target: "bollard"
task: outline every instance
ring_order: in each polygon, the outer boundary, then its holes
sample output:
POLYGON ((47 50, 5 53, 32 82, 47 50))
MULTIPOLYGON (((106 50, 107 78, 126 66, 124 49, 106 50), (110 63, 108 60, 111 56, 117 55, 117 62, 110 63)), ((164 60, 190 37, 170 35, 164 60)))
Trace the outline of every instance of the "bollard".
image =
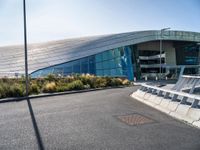
POLYGON ((147 75, 146 77, 145 75, 145 81, 149 80, 148 79, 147 75))
POLYGON ((158 78, 156 75, 156 80, 157 82, 158 78))
POLYGON ((134 78, 134 82, 136 82, 137 81, 135 76, 134 78))
POLYGON ((166 75, 165 79, 168 80, 168 77, 166 75))

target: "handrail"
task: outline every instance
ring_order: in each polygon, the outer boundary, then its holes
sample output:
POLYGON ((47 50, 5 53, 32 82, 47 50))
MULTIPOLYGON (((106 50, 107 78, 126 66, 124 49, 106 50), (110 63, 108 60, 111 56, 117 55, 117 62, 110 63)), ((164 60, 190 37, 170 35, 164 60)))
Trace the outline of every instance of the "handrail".
POLYGON ((200 96, 192 94, 184 93, 185 92, 180 92, 169 90, 157 87, 148 85, 146 84, 142 84, 142 86, 149 88, 156 89, 156 90, 168 93, 177 95, 189 98, 194 99, 200 101, 200 96))
POLYGON ((193 76, 187 75, 182 75, 183 78, 187 78, 200 79, 200 76, 196 76, 192 75, 193 76))

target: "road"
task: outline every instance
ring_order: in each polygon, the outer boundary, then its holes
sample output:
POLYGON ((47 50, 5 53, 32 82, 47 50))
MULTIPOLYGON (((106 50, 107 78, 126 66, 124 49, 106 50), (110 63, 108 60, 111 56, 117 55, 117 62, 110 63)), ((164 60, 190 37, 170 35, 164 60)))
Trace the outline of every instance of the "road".
POLYGON ((91 150, 100 150, 104 149, 109 150, 200 150, 200 130, 185 124, 170 117, 133 99, 129 96, 131 92, 137 89, 137 87, 130 87, 126 88, 113 89, 84 93, 58 96, 52 97, 40 98, 31 100, 32 107, 37 124, 40 136, 36 136, 28 106, 26 101, 7 103, 0 103, 0 149, 18 149, 20 150, 25 149, 29 150, 34 149, 38 149, 38 138, 44 149, 48 149, 91 150), (145 124, 131 126, 119 120, 118 116, 128 115, 131 114, 140 114, 154 121, 154 122, 145 124))

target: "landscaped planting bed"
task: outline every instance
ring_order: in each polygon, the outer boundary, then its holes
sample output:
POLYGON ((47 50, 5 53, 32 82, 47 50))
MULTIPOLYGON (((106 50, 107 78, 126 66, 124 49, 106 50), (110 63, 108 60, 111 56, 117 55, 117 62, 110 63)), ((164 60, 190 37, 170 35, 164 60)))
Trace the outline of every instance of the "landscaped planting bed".
MULTIPOLYGON (((48 75, 47 77, 34 79, 29 78, 29 95, 45 93, 64 92, 64 91, 77 90, 89 89, 102 88, 109 87, 126 86, 130 85, 130 84, 129 80, 125 79, 109 77, 100 77, 92 75, 86 74, 81 74, 83 75, 75 74, 77 75, 73 75, 65 77, 57 77, 53 75, 48 75)), ((23 77, 18 79, 14 78, 12 79, 8 78, 4 78, 0 79, 0 98, 15 97, 21 97, 25 96, 25 78, 23 77)))

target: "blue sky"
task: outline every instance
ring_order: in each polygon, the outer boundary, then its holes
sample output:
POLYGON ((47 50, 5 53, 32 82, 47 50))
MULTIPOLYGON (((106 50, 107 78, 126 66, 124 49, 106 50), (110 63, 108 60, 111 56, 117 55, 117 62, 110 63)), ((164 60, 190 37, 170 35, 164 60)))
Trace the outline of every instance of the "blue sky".
MULTIPOLYGON (((27 0, 27 18, 28 38, 28 42, 31 43, 62 39, 85 36, 107 34, 143 30, 149 30, 153 29, 158 30, 162 28, 169 27, 173 30, 182 30, 200 32, 200 0, 27 0)), ((23 44, 23 29, 22 0, 0 0, 0 46, 4 45, 23 44)))

